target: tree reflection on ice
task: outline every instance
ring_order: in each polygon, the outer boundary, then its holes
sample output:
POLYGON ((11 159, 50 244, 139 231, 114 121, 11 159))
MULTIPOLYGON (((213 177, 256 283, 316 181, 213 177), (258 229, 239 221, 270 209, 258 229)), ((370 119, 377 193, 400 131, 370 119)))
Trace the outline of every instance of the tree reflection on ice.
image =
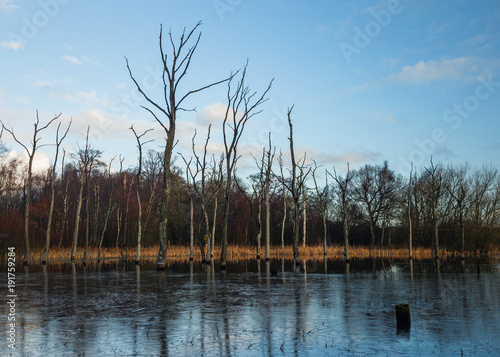
MULTIPOLYGON (((427 262, 351 261, 348 270, 343 262, 322 259, 315 262, 303 262, 300 274, 293 270, 293 261, 250 261, 228 266, 228 271, 219 271, 216 264, 206 265, 194 262, 172 266, 166 271, 157 272, 146 265, 116 263, 110 266, 49 265, 38 270, 36 266, 18 277, 19 317, 16 321, 18 347, 21 355, 164 355, 240 355, 257 354, 270 355, 293 354, 301 355, 376 354, 460 354, 499 354, 500 346, 496 328, 500 322, 500 289, 498 263, 481 264, 481 275, 476 274, 475 263, 449 265, 445 261, 439 269, 427 262), (411 332, 405 336, 396 334, 395 303, 408 302, 412 315, 411 332)), ((4 317, 8 308, 2 305, 4 317)), ((2 352, 7 348, 4 338, 2 352)))

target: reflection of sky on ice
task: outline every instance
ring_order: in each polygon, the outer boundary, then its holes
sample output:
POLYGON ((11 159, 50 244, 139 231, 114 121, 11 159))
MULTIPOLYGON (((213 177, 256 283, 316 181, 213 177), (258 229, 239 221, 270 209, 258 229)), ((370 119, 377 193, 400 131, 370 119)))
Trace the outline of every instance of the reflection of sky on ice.
POLYGON ((313 356, 346 354, 363 355, 420 355, 459 355, 461 348, 467 354, 491 355, 500 352, 500 343, 497 339, 497 327, 500 320, 500 289, 498 272, 477 274, 425 273, 415 272, 412 279, 403 263, 397 269, 351 274, 279 273, 274 276, 268 275, 263 261, 261 273, 242 274, 211 272, 182 273, 146 271, 31 273, 20 276, 18 282, 17 347, 22 355, 69 355, 83 352, 87 355, 129 355, 148 356, 164 354, 176 355, 281 355, 296 354, 313 356), (394 305, 402 302, 410 303, 412 318, 411 333, 397 335, 394 305))

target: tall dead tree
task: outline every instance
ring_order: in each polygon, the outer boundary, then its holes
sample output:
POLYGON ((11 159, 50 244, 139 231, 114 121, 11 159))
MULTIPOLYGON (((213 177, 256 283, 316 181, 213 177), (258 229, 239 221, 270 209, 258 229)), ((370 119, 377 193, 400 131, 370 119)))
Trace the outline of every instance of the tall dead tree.
POLYGON ((137 248, 135 264, 138 265, 140 257, 141 250, 142 228, 141 222, 142 220, 142 210, 140 192, 141 186, 142 164, 142 147, 146 144, 152 141, 152 139, 141 143, 141 138, 153 129, 149 129, 138 135, 132 124, 130 128, 135 136, 139 153, 138 162, 138 168, 136 174, 136 194, 138 205, 138 215, 137 222, 138 226, 137 239, 137 248))
POLYGON ((166 264, 166 258, 168 242, 167 231, 169 195, 170 194, 171 162, 175 139, 176 122, 178 112, 189 110, 183 107, 184 101, 193 94, 229 80, 229 78, 189 91, 183 95, 177 92, 186 75, 201 37, 201 31, 198 36, 192 37, 202 23, 200 21, 192 30, 187 33, 185 28, 177 44, 176 44, 170 31, 169 37, 171 48, 171 57, 163 51, 162 26, 160 26, 159 45, 162 64, 162 81, 163 85, 162 100, 154 100, 151 94, 147 94, 133 75, 127 59, 126 63, 129 74, 137 89, 148 103, 150 107, 141 106, 151 114, 164 130, 166 134, 166 143, 163 155, 163 194, 160 209, 159 229, 158 231, 160 244, 157 261, 157 269, 164 269, 166 264), (190 42, 194 44, 189 47, 190 42))
POLYGON ((223 178, 223 174, 224 154, 221 154, 220 158, 218 162, 216 160, 213 156, 211 167, 212 167, 211 174, 211 179, 213 190, 214 199, 213 218, 212 233, 211 238, 212 238, 210 246, 210 258, 212 261, 214 250, 215 242, 216 226, 218 207, 218 193, 222 185, 223 178))
POLYGON ((270 258, 270 237, 271 233, 270 224, 270 185, 272 170, 272 164, 275 156, 276 148, 272 151, 271 138, 271 134, 269 131, 269 146, 265 154, 265 193, 266 215, 266 230, 265 253, 265 258, 268 262, 270 258))
POLYGON ((63 193, 61 188, 62 199, 63 201, 63 209, 61 223, 59 245, 59 249, 61 249, 65 231, 67 224, 68 213, 72 202, 69 202, 69 193, 68 195, 70 179, 69 175, 65 174, 66 168, 64 163, 66 155, 64 148, 63 150, 63 154, 61 168, 61 184, 65 182, 65 188, 63 193))
MULTIPOLYGON (((98 263, 100 262, 101 258, 102 245, 107 228, 109 220, 113 207, 112 201, 114 189, 114 183, 112 179, 111 170, 112 163, 116 157, 113 157, 110 161, 108 166, 107 173, 107 181, 109 185, 108 194, 109 192, 108 202, 104 218, 103 227, 98 240, 98 263)), ((119 174, 118 172, 118 178, 121 171, 121 169, 119 174)))
POLYGON ((347 172, 345 178, 339 177, 336 172, 335 167, 333 167, 334 172, 333 176, 331 173, 327 172, 335 181, 337 184, 338 191, 341 199, 342 210, 343 214, 343 221, 344 243, 344 254, 345 262, 349 263, 350 260, 349 255, 349 224, 348 217, 349 219, 348 208, 348 197, 350 185, 353 178, 353 174, 349 168, 349 163, 347 163, 347 172))
MULTIPOLYGON (((202 259, 208 263, 213 255, 213 249, 212 245, 213 239, 210 227, 210 220, 208 214, 208 207, 210 203, 216 196, 221 180, 214 179, 213 175, 216 169, 214 166, 212 170, 212 177, 207 181, 208 176, 207 171, 209 168, 207 160, 208 148, 210 137, 211 125, 209 125, 206 139, 203 151, 203 155, 201 157, 196 151, 195 144, 196 130, 192 140, 192 151, 196 168, 194 172, 191 169, 189 164, 183 156, 183 158, 187 166, 187 170, 191 177, 188 181, 192 181, 191 187, 192 186, 196 195, 201 203, 202 213, 202 218, 205 222, 206 252, 206 257, 204 254, 203 249, 201 249, 202 259), (196 178, 198 174, 202 175, 198 186, 196 178)), ((219 168, 222 168, 222 162, 219 162, 219 168)), ((213 164, 215 165, 215 158, 213 164)))
MULTIPOLYGON (((83 200, 83 194, 86 181, 87 182, 91 165, 102 153, 101 151, 91 148, 88 139, 90 127, 88 125, 86 137, 85 148, 80 150, 76 153, 70 156, 77 161, 80 177, 78 199, 76 209, 75 222, 71 254, 71 261, 74 261, 76 257, 76 252, 78 244, 79 230, 81 211, 83 200)), ((87 245, 87 238, 86 240, 86 247, 87 245)))
POLYGON ((278 163, 280 167, 280 171, 281 175, 279 181, 283 182, 282 183, 283 206, 283 215, 281 231, 281 248, 284 249, 284 241, 285 229, 287 213, 287 200, 285 180, 283 170, 283 166, 282 153, 280 150, 280 154, 278 159, 278 163))
POLYGON ((2 124, 2 128, 11 134, 11 135, 16 142, 23 147, 28 157, 28 172, 26 186, 26 188, 24 218, 24 231, 25 253, 23 260, 25 266, 28 262, 30 252, 29 229, 29 219, 31 195, 33 181, 32 174, 32 170, 34 157, 37 149, 46 145, 40 145, 39 141, 42 139, 39 136, 40 133, 51 125, 56 120, 61 116, 61 113, 53 117, 45 126, 40 126, 40 120, 38 110, 36 112, 36 120, 34 127, 33 135, 30 143, 31 145, 31 150, 25 145, 15 136, 13 128, 9 129, 2 124))
MULTIPOLYGON (((251 194, 248 194, 235 175, 234 180, 239 190, 248 202, 251 216, 257 229, 256 244, 256 259, 260 261, 261 255, 262 222, 262 204, 265 184, 264 177, 264 168, 263 164, 259 164, 259 160, 255 160, 259 169, 259 173, 250 177, 252 189, 251 194), (256 209, 254 206, 256 204, 256 209)), ((262 159, 265 157, 265 150, 264 148, 262 159)))
MULTIPOLYGON (((282 185, 286 186, 292 197, 294 205, 294 218, 293 251, 294 260, 297 261, 299 258, 299 252, 298 247, 300 234, 299 230, 300 218, 299 214, 301 188, 304 184, 310 169, 306 172, 304 171, 305 163, 305 156, 297 161, 295 158, 293 139, 293 127, 291 117, 294 105, 288 109, 287 116, 289 127, 289 138, 291 161, 292 166, 290 170, 289 169, 291 176, 289 184, 285 179, 282 171, 280 180, 282 185), (297 175, 297 170, 302 171, 301 175, 297 175)), ((282 170, 282 165, 279 166, 282 170)))
POLYGON ((251 92, 249 87, 245 83, 248 61, 242 70, 240 79, 233 91, 232 84, 234 77, 238 72, 230 77, 228 82, 227 97, 227 106, 223 122, 223 133, 225 153, 226 173, 226 187, 224 197, 223 226, 223 232, 221 256, 221 268, 225 270, 227 262, 228 232, 228 224, 230 208, 230 196, 234 169, 238 160, 237 147, 244 130, 246 123, 254 116, 262 111, 256 109, 267 100, 266 96, 271 88, 273 80, 272 79, 260 97, 257 96, 257 92, 251 92))
POLYGON ((55 199, 55 188, 56 168, 58 159, 59 151, 60 146, 67 135, 71 126, 71 120, 64 134, 59 139, 59 133, 61 122, 59 124, 57 128, 56 135, 56 143, 55 141, 56 149, 54 162, 50 170, 51 201, 49 208, 48 220, 47 224, 46 235, 46 240, 42 258, 42 265, 46 264, 48 258, 48 254, 50 247, 50 242, 52 222, 53 214, 55 199))
POLYGON ((312 176, 315 187, 316 193, 318 197, 320 204, 320 208, 322 213, 323 225, 324 234, 323 239, 324 256, 328 255, 327 254, 327 224, 326 205, 326 201, 325 199, 327 194, 328 188, 328 183, 326 171, 325 172, 325 184, 324 188, 320 191, 316 178, 316 171, 319 167, 313 159, 314 166, 312 170, 312 176))
POLYGON ((412 188, 412 181, 413 163, 411 163, 410 176, 409 178, 407 198, 408 202, 407 213, 408 211, 408 216, 409 238, 409 256, 410 260, 413 259, 413 240, 412 219, 411 214, 412 198, 412 194, 411 196, 412 188))

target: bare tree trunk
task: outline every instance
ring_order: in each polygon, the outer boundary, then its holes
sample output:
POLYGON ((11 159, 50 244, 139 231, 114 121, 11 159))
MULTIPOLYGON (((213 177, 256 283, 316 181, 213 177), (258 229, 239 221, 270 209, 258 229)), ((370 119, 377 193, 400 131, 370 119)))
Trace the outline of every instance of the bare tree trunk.
POLYGON ((88 182, 89 178, 88 176, 86 180, 87 182, 87 194, 85 198, 85 221, 86 225, 85 234, 85 243, 83 259, 82 260, 85 265, 87 257, 88 252, 89 238, 89 233, 90 225, 89 227, 90 217, 89 205, 90 195, 89 188, 89 184, 88 182))
POLYGON ((117 229, 115 245, 115 248, 119 248, 120 236, 121 228, 122 214, 120 206, 118 204, 116 213, 117 229))
POLYGON ((464 260, 465 256, 465 249, 464 251, 465 243, 465 233, 463 219, 463 211, 462 204, 460 201, 459 208, 459 223, 461 238, 461 260, 464 260))
POLYGON ((127 197, 126 201, 125 210, 124 227, 123 238, 123 243, 126 247, 127 250, 128 248, 128 231, 127 233, 128 226, 127 221, 128 223, 128 216, 130 204, 130 199, 133 183, 134 185, 134 177, 133 177, 128 187, 127 197))
MULTIPOLYGON (((68 201, 68 195, 69 177, 66 181, 66 183, 65 190, 63 198, 63 212, 62 223, 60 239, 59 244, 59 250, 60 248, 61 250, 64 233, 67 222, 69 208, 68 201)), ((64 164, 63 166, 63 172, 64 170, 64 164)))
POLYGON ((287 205, 286 198, 285 185, 283 185, 283 200, 284 210, 282 223, 281 238, 281 246, 283 250, 284 248, 284 242, 285 228, 287 212, 287 205))
POLYGON ((46 236, 45 248, 43 253, 42 262, 43 266, 47 262, 48 258, 48 254, 50 247, 50 243, 52 220, 54 207, 55 197, 55 186, 54 188, 56 174, 55 173, 58 159, 59 149, 60 145, 66 136, 71 126, 71 121, 66 131, 60 141, 59 138, 59 131, 61 123, 59 123, 56 134, 56 151, 53 165, 51 168, 50 175, 51 197, 51 201, 49 209, 48 221, 47 225, 46 236))
MULTIPOLYGON (((338 178, 334 167, 334 175, 332 175, 328 172, 327 172, 337 183, 341 198, 343 214, 343 220, 344 242, 344 254, 345 262, 349 264, 349 242, 348 235, 349 237, 348 212, 348 204, 347 200, 350 181, 354 178, 349 168, 349 164, 347 164, 347 173, 345 179, 338 178)), ((346 266, 346 267, 348 271, 348 266, 346 266)))
MULTIPOLYGON (((298 247, 300 234, 299 230, 300 218, 299 214, 300 189, 304 184, 307 176, 310 170, 306 173, 303 172, 305 157, 298 162, 295 160, 295 156, 293 144, 293 127, 291 118, 291 114, 294 106, 288 109, 287 116, 289 127, 289 137, 291 161, 292 165, 291 174, 292 174, 290 186, 288 186, 288 189, 291 193, 294 205, 294 227, 293 250, 294 262, 296 263, 299 258, 299 252, 298 247), (297 178, 297 168, 301 169, 301 175, 297 178)), ((282 184, 286 185, 285 179, 282 179, 282 184)), ((284 177, 283 172, 280 177, 284 177)), ((280 164, 281 169, 282 171, 282 164, 280 164)))
POLYGON ((257 217, 258 223, 258 230, 256 246, 257 252, 256 256, 257 260, 260 260, 260 250, 261 246, 262 228, 262 194, 259 194, 258 201, 258 213, 257 217))
POLYGON ((111 172, 110 174, 112 160, 110 161, 108 172, 108 179, 111 185, 109 194, 108 203, 104 220, 103 227, 99 240, 98 251, 98 262, 100 262, 101 258, 102 242, 103 244, 104 237, 107 227, 109 219, 112 209, 113 184, 111 180, 111 172))
POLYGON ((266 237, 265 254, 265 258, 268 262, 270 258, 270 241, 271 237, 270 220, 270 209, 271 211, 270 202, 270 184, 272 168, 272 162, 274 158, 275 152, 275 148, 273 153, 271 153, 272 148, 271 147, 271 134, 269 131, 269 146, 268 150, 265 154, 267 159, 266 161, 265 182, 265 190, 266 200, 265 198, 266 206, 266 237))
POLYGON ((369 208, 368 210, 369 222, 371 238, 371 250, 370 254, 372 254, 372 253, 375 248, 376 239, 375 230, 375 224, 373 214, 371 210, 369 208))
POLYGON ((88 141, 88 136, 90 127, 89 125, 87 131, 85 149, 79 152, 76 157, 80 158, 79 159, 80 171, 80 184, 75 223, 71 256, 71 261, 75 260, 78 241, 79 229, 80 217, 83 199, 83 194, 85 179, 88 174, 88 170, 90 169, 91 163, 96 157, 100 155, 100 151, 95 151, 90 149, 88 141))
POLYGON ((137 181, 136 192, 138 204, 138 223, 137 244, 136 261, 136 265, 140 264, 139 263, 141 253, 142 235, 142 222, 141 224, 142 216, 142 211, 140 195, 139 184, 139 177, 137 181))
MULTIPOLYGON (((348 234, 349 236, 348 217, 347 208, 346 204, 344 204, 343 211, 343 219, 344 239, 344 246, 345 244, 344 253, 345 262, 349 263, 349 243, 348 234)), ((343 200, 347 199, 344 196, 343 200)))
POLYGON ((80 221, 80 216, 82 204, 83 197, 84 177, 84 173, 83 171, 79 174, 81 175, 80 180, 80 185, 78 198, 76 214, 75 221, 75 226, 74 230, 72 248, 71 257, 71 261, 74 261, 76 256, 76 252, 78 243, 79 225, 80 221))
POLYGON ((324 256, 328 255, 327 254, 327 223, 326 214, 324 210, 323 210, 322 214, 323 220, 324 236, 323 240, 324 256))
POLYGON ((303 193, 303 246, 305 249, 306 245, 307 227, 307 207, 306 200, 305 191, 304 187, 302 187, 303 193))
POLYGON ((61 114, 57 115, 53 118, 43 127, 39 127, 40 121, 38 111, 36 111, 36 121, 34 125, 34 130, 31 142, 31 151, 22 142, 18 140, 14 133, 14 130, 6 128, 2 122, 2 128, 10 133, 15 141, 23 147, 29 158, 28 165, 28 170, 27 185, 25 199, 24 224, 24 234, 25 252, 23 260, 24 265, 28 264, 30 251, 29 230, 29 217, 32 186, 32 172, 33 160, 37 149, 40 147, 38 134, 49 126, 54 121, 59 118, 61 114))
POLYGON ((270 257, 270 237, 271 233, 270 224, 270 186, 269 180, 268 178, 266 185, 266 231, 265 252, 265 257, 266 261, 269 261, 270 257))
POLYGON ((194 199, 192 193, 190 196, 190 253, 189 257, 190 261, 193 261, 193 255, 194 235, 194 199))
POLYGON ((412 244, 413 246, 412 239, 413 241, 412 233, 413 235, 412 228, 411 207, 411 197, 412 179, 412 175, 413 163, 412 163, 410 172, 410 176, 408 190, 408 216, 409 236, 409 256, 410 260, 413 259, 413 253, 412 251, 413 249, 412 244))
POLYGON ((256 92, 251 93, 249 88, 245 83, 247 64, 243 69, 241 77, 233 94, 231 91, 231 83, 234 75, 231 76, 228 82, 228 88, 227 95, 228 103, 223 123, 223 134, 225 151, 226 169, 226 188, 224 197, 223 230, 221 257, 221 269, 225 269, 227 262, 228 232, 228 225, 230 206, 230 197, 233 174, 238 158, 237 151, 237 147, 245 126, 249 119, 261 111, 254 111, 263 103, 268 100, 265 97, 271 88, 273 80, 270 82, 267 88, 260 97, 256 97, 256 92), (228 134, 228 130, 232 130, 232 138, 228 134), (255 102, 251 103, 252 99, 255 102))
POLYGON ((201 32, 197 37, 192 46, 186 50, 186 47, 190 40, 193 34, 201 24, 200 21, 187 35, 184 31, 177 45, 175 45, 171 32, 169 36, 172 52, 171 58, 165 55, 163 50, 162 27, 160 29, 159 43, 162 65, 162 81, 164 84, 163 93, 164 103, 161 105, 151 99, 143 90, 133 76, 127 60, 127 67, 130 76, 138 90, 152 107, 152 109, 143 106, 155 119, 162 127, 167 135, 163 161, 163 185, 162 190, 163 194, 161 202, 158 234, 159 236, 159 249, 157 261, 157 270, 165 270, 168 241, 167 231, 168 215, 168 210, 170 187, 170 169, 172 153, 175 142, 175 131, 177 115, 178 110, 183 111, 187 110, 181 105, 186 98, 193 94, 229 80, 229 78, 221 81, 215 82, 200 88, 189 91, 178 99, 177 89, 179 84, 183 79, 189 68, 191 61, 201 37, 201 32), (159 112, 165 117, 161 120, 155 111, 159 112), (166 117, 168 123, 164 123, 166 117))
POLYGON ((204 258, 205 262, 209 263, 210 261, 210 247, 211 237, 209 219, 208 214, 206 210, 205 208, 202 213, 205 219, 206 242, 206 246, 207 252, 206 250, 206 255, 204 258))
POLYGON ((218 202, 217 193, 215 193, 214 210, 213 222, 212 231, 212 239, 211 246, 210 259, 213 259, 213 257, 215 242, 216 223, 217 215, 218 202))
POLYGON ((434 257, 435 259, 439 259, 439 240, 438 221, 438 217, 436 204, 437 203, 433 202, 432 207, 432 211, 434 235, 434 257))

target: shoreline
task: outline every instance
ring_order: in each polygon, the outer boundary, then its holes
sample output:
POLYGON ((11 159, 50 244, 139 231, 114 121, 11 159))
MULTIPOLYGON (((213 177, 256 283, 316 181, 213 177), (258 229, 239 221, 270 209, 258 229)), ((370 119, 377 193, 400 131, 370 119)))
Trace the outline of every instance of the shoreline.
MULTIPOLYGON (((409 253, 407 248, 374 247, 373 251, 370 247, 362 246, 349 246, 349 259, 381 258, 409 260, 409 253)), ((101 261, 108 260, 136 260, 136 248, 101 248, 101 261)), ((233 245, 228 247, 227 259, 231 261, 240 260, 257 259, 256 246, 241 246, 233 245)), ((64 263, 71 262, 71 248, 57 248, 49 251, 47 263, 64 263)), ((325 258, 323 246, 300 246, 299 251, 299 259, 312 259, 316 260, 325 258)), ((167 249, 167 260, 178 261, 190 259, 190 246, 172 246, 167 249)), ((292 245, 283 247, 274 245, 270 249, 269 259, 288 259, 293 260, 293 254, 292 245)), ((412 260, 416 261, 433 259, 432 248, 414 247, 412 260)), ((159 247, 155 246, 141 248, 141 256, 139 262, 155 260, 159 247)), ((343 260, 344 246, 332 246, 327 248, 326 258, 343 260)), ((43 249, 33 249, 28 259, 28 265, 42 265, 43 249)), ((500 255, 499 247, 491 247, 490 252, 486 254, 480 254, 470 251, 465 252, 465 258, 477 257, 483 255, 491 256, 500 255)), ((88 247, 86 262, 98 262, 98 248, 88 247)), ((454 252, 442 249, 439 254, 441 259, 460 258, 460 252, 454 252)), ((193 248, 193 260, 203 262, 198 246, 193 248)), ((78 248, 75 262, 83 262, 84 248, 78 248)), ((220 259, 220 247, 215 247, 213 259, 216 263, 220 259)), ((261 248, 260 259, 265 261, 265 251, 261 248)), ((1 263, 6 262, 7 256, 3 253, 1 263)), ((18 257, 21 257, 21 252, 16 252, 18 257)))

